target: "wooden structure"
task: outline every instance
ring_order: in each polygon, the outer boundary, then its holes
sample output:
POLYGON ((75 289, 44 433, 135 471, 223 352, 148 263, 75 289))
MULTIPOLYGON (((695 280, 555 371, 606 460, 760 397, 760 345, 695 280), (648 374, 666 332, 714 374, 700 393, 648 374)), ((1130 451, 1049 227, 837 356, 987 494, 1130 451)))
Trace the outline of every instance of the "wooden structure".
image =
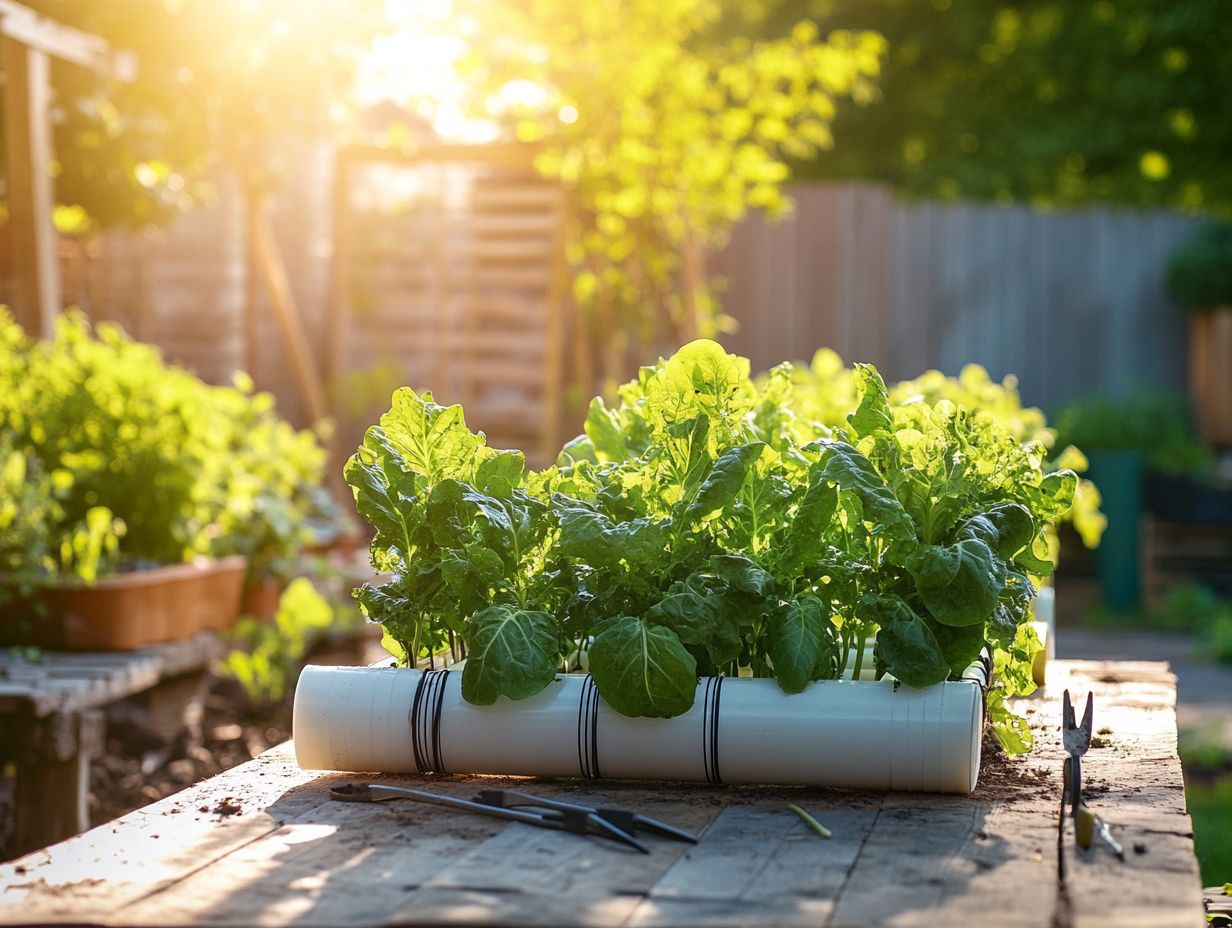
MULTIPOLYGON (((462 402, 472 426, 487 428, 497 444, 525 449, 542 464, 553 459, 560 443, 563 348, 568 274, 565 259, 566 198, 562 187, 541 177, 533 168, 534 147, 524 145, 431 145, 405 151, 356 146, 340 150, 335 164, 332 213, 334 250, 331 285, 322 337, 325 353, 325 379, 334 392, 336 413, 345 408, 347 375, 382 362, 403 372, 399 382, 433 390, 440 402, 462 402), (380 191, 381 200, 364 210, 356 206, 356 182, 366 170, 379 172, 368 189, 380 191)), ((362 421, 369 422, 388 406, 388 393, 362 421)), ((360 436, 352 433, 341 445, 352 448, 360 436)))
POLYGON ((20 649, 0 650, 0 764, 11 762, 16 765, 16 804, 15 827, 11 843, 18 853, 78 834, 88 828, 89 761, 102 750, 104 733, 101 707, 151 689, 167 680, 201 672, 222 649, 217 638, 207 633, 188 640, 128 652, 106 653, 70 653, 42 652, 36 660, 27 660, 20 649))
MULTIPOLYGON (((0 921, 128 926, 365 926, 388 925, 589 926, 938 926, 985 920, 1026 928, 1121 925, 1197 928, 1204 922, 1202 896, 1176 746, 1175 679, 1161 663, 1050 663, 1048 692, 1022 703, 1038 740, 1037 754, 1018 760, 986 760, 979 788, 969 797, 800 789, 518 780, 516 788, 633 808, 703 835, 696 847, 652 838, 647 856, 599 841, 412 803, 354 804, 329 801, 328 787, 355 777, 302 772, 293 765, 287 746, 103 827, 0 868, 0 921), (1060 692, 1065 686, 1078 695, 1094 690, 1097 734, 1084 766, 1090 803, 1109 820, 1127 850, 1124 864, 1104 850, 1076 851, 1070 827, 1058 856, 1060 692), (785 807, 798 803, 831 829, 834 838, 822 841, 785 807)), ((500 778, 449 777, 427 787, 466 797, 500 778)))
POLYGON ((1232 596, 1232 525, 1180 524, 1165 522, 1148 515, 1141 519, 1141 569, 1142 601, 1151 608, 1159 608, 1168 590, 1178 586, 1196 584, 1204 586, 1218 596, 1232 596))
POLYGON ((9 0, 0 0, 0 69, 4 76, 3 92, 5 173, 14 277, 13 308, 17 318, 28 331, 48 335, 61 308, 56 234, 53 226, 54 186, 50 170, 52 160, 50 58, 56 58, 121 79, 132 73, 132 57, 115 56, 103 40, 61 25, 9 0))

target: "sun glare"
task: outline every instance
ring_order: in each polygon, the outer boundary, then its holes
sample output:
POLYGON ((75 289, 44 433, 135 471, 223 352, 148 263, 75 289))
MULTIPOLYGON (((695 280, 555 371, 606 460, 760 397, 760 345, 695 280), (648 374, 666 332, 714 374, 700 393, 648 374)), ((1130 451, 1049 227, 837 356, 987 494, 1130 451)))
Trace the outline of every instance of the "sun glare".
POLYGON ((360 63, 358 90, 360 101, 371 106, 387 100, 419 115, 445 140, 478 143, 494 141, 501 133, 495 122, 468 116, 470 88, 457 76, 456 63, 465 52, 475 28, 473 21, 457 15, 451 0, 388 0, 386 5, 387 33, 378 37, 360 63))

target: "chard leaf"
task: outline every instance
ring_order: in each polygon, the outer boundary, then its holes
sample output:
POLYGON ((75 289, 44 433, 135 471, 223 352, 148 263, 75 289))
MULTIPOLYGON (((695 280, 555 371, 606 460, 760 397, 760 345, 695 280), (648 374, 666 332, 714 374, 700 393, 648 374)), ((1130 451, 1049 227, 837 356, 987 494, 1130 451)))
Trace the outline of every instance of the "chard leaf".
POLYGON ((821 452, 821 476, 859 501, 865 521, 874 522, 873 535, 885 535, 899 550, 915 541, 916 535, 915 525, 910 516, 869 460, 853 446, 844 442, 822 439, 808 446, 821 452))
POLYGON ((697 684, 696 661, 673 631, 663 626, 650 625, 637 618, 625 616, 614 622, 596 636, 589 652, 590 670, 599 693, 612 709, 625 716, 668 718, 687 712, 693 705, 697 684))
POLYGON ((802 566, 815 558, 823 548, 823 534, 831 523, 838 507, 838 490, 824 476, 820 467, 814 466, 811 471, 809 485, 802 496, 794 517, 787 531, 782 559, 783 566, 788 569, 802 566))
POLYGON ((485 608, 468 621, 465 633, 468 653, 462 679, 462 695, 470 704, 491 705, 502 695, 515 700, 529 697, 539 692, 554 679, 560 659, 560 649, 554 620, 544 612, 521 610, 504 604, 485 608))
POLYGON ((390 409, 380 417, 380 424, 391 445, 400 453, 411 470, 422 476, 429 485, 444 479, 469 480, 473 475, 477 452, 483 445, 483 438, 466 427, 462 409, 459 405, 444 407, 435 403, 431 393, 418 394, 408 386, 394 392, 390 409))
POLYGON ((602 461, 623 461, 629 456, 628 449, 618 415, 607 407, 602 397, 595 397, 589 405, 584 424, 584 431, 590 442, 597 460, 602 461))
POLYGON ((906 565, 929 612, 943 625, 963 626, 981 623, 991 615, 1005 586, 1007 569, 982 540, 968 538, 946 547, 923 545, 907 557, 906 565))
POLYGON ((820 676, 827 677, 832 676, 829 665, 835 648, 834 630, 829 618, 827 607, 816 596, 806 595, 789 603, 770 617, 767 633, 767 649, 779 685, 784 692, 791 694, 802 692, 810 681, 820 676))
POLYGON ((347 461, 343 475, 354 492, 357 511, 376 529, 373 548, 396 549, 405 558, 412 546, 411 537, 419 522, 416 513, 417 498, 413 473, 406 470, 399 459, 385 443, 378 427, 369 428, 363 447, 347 461))
POLYGON ((649 562, 662 555, 667 543, 667 530, 664 524, 645 518, 615 523, 604 515, 572 500, 573 504, 558 510, 560 525, 559 550, 565 555, 596 567, 614 568, 623 560, 632 565, 649 562))
POLYGON ((1029 511, 1019 504, 1011 503, 996 506, 967 520, 959 531, 960 537, 974 538, 982 541, 1004 560, 1012 560, 1016 554, 1032 542, 1035 532, 1034 523, 1029 511))
POLYGON ((858 404, 856 411, 848 415, 847 419, 856 437, 866 437, 880 431, 893 432, 893 421, 889 406, 888 393, 883 379, 873 365, 857 363, 853 365, 852 375, 857 388, 858 404))
POLYGON ((476 489, 491 496, 508 497, 521 484, 525 470, 525 459, 521 451, 483 449, 485 453, 481 454, 475 467, 474 482, 476 489))
POLYGON ((720 456, 699 487, 696 495, 688 505, 684 515, 687 522, 697 522, 721 510, 736 498, 755 461, 759 458, 765 446, 763 442, 756 441, 729 449, 720 456))
POLYGON ((741 645, 739 620, 721 596, 700 594, 689 590, 667 596, 646 612, 645 622, 670 628, 685 645, 703 648, 712 663, 717 666, 731 662, 739 656, 741 645))
POLYGON ((710 558, 708 565, 709 572, 723 582, 729 590, 761 595, 772 583, 770 575, 750 559, 737 555, 717 555, 710 558))
MULTIPOLYGON (((961 675, 979 656, 985 644, 984 626, 978 623, 960 627, 944 625, 938 622, 932 622, 925 620, 937 643, 944 660, 953 675, 961 675)), ((1002 608, 999 604, 998 611, 1002 608)))
POLYGON ((876 639, 875 652, 878 660, 889 673, 906 685, 919 688, 944 681, 950 675, 950 668, 934 635, 927 623, 899 599, 887 597, 878 602, 876 612, 880 626, 876 639))
POLYGON ((700 413, 714 419, 729 419, 742 415, 751 403, 744 395, 749 392, 749 360, 728 353, 717 343, 708 339, 699 339, 682 346, 663 366, 661 372, 649 379, 646 388, 647 400, 666 423, 671 424, 700 413))

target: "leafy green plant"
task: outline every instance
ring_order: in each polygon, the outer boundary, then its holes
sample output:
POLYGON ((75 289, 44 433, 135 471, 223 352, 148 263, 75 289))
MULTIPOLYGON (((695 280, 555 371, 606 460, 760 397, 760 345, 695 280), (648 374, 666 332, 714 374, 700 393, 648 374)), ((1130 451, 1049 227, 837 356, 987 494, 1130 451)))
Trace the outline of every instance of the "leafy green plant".
POLYGON ((29 338, 0 307, 0 552, 0 575, 23 586, 65 579, 89 582, 100 574, 186 560, 199 554, 249 553, 258 567, 277 554, 293 553, 310 540, 309 521, 319 508, 317 495, 325 455, 312 432, 298 432, 277 417, 270 396, 253 393, 251 382, 241 377, 234 387, 211 387, 186 371, 166 364, 153 347, 132 341, 117 326, 102 324, 93 329, 80 313, 60 317, 51 340, 29 338))
POLYGON ((1232 306, 1232 224, 1225 222, 1208 222, 1198 227, 1170 256, 1166 268, 1166 283, 1169 295, 1176 304, 1187 309, 1200 311, 1222 306, 1232 306))
POLYGON ((1098 394, 1065 406, 1058 411, 1055 422, 1058 438, 1061 442, 1080 446, 1089 453, 1108 451, 1139 451, 1144 454, 1150 467, 1160 473, 1195 474, 1207 470, 1211 462, 1211 451, 1196 439, 1188 401, 1182 395, 1166 391, 1141 391, 1122 397, 1098 394))
POLYGON ((303 660, 311 648, 335 623, 335 610, 307 578, 300 577, 291 582, 280 598, 277 612, 267 623, 250 617, 243 617, 228 636, 236 646, 223 660, 226 673, 237 680, 253 702, 279 702, 290 692, 303 660))
MULTIPOLYGON (((944 401, 993 416, 1001 427, 1021 443, 1030 445, 1046 457, 1045 469, 1083 472, 1089 467, 1085 455, 1071 442, 1058 442, 1055 430, 1049 428, 1044 414, 1039 408, 1022 406, 1015 377, 1010 376, 999 382, 993 380, 982 366, 968 363, 956 378, 933 369, 914 379, 897 383, 889 388, 890 400, 895 403, 927 402, 931 405, 944 401)), ((833 428, 841 428, 857 402, 854 373, 833 350, 824 348, 816 353, 810 364, 790 364, 791 408, 797 413, 833 428)), ((1090 480, 1079 479, 1073 505, 1061 520, 1071 522, 1088 548, 1097 547, 1107 520, 1100 512, 1100 493, 1090 480)))
POLYGON ((1038 448, 1018 442, 992 415, 942 402, 892 403, 875 367, 857 364, 852 371, 856 402, 843 427, 832 427, 794 412, 791 368, 777 368, 759 385, 750 380, 748 361, 700 339, 621 386, 616 406, 594 399, 581 436, 565 445, 555 467, 527 472, 521 452, 495 450, 465 425, 461 410, 404 387, 345 468, 360 512, 374 527, 373 565, 392 579, 355 591, 365 612, 409 660, 439 648, 453 631, 468 644, 462 694, 477 704, 532 695, 551 682, 567 654, 585 652, 599 693, 617 711, 630 716, 671 717, 690 709, 699 674, 749 672, 775 678, 786 693, 799 692, 815 680, 836 678, 872 635, 877 671, 919 688, 960 675, 988 644, 996 651, 1001 694, 992 704, 999 731, 1011 750, 1029 746, 1029 731, 1006 710, 1003 696, 1030 692, 1035 639, 1027 620, 1036 582, 1053 571, 1044 530, 1071 507, 1079 478, 1071 471, 1046 472, 1038 448))

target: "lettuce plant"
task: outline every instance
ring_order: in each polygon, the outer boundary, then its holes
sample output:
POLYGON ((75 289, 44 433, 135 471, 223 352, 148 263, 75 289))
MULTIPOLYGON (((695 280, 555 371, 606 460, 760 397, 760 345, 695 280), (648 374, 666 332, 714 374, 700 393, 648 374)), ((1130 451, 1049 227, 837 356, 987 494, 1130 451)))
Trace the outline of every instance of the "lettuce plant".
POLYGON ((564 663, 583 655, 600 693, 613 709, 629 716, 672 717, 691 708, 699 674, 746 672, 775 679, 787 694, 840 675, 873 635, 876 670, 917 688, 957 677, 989 646, 995 651, 1002 689, 992 702, 1000 735, 1012 750, 1029 747, 1029 733, 1004 709, 1004 696, 1030 691, 1030 663, 1038 646, 1028 621, 1036 583, 1053 571, 1044 530, 1070 508, 1079 481, 1071 470, 1046 471, 1042 445, 1019 440, 992 415, 942 400, 893 402, 875 367, 856 364, 850 373, 855 402, 842 425, 822 423, 796 407, 791 368, 781 367, 754 383, 746 361, 703 339, 689 344, 619 389, 616 405, 593 400, 581 436, 565 445, 554 467, 528 472, 521 453, 488 448, 483 435, 467 429, 460 406, 441 406, 429 395, 403 388, 345 468, 360 512, 374 526, 373 564, 392 579, 355 592, 368 617, 383 624, 390 647, 406 659, 434 651, 453 633, 468 645, 462 695, 476 704, 533 696, 551 682, 564 663))
POLYGON ((178 563, 198 555, 249 554, 262 563, 298 550, 311 539, 308 520, 320 508, 316 497, 326 457, 314 433, 296 430, 276 416, 271 396, 254 393, 250 380, 241 376, 233 387, 210 386, 185 370, 166 364, 155 348, 131 340, 116 325, 91 326, 78 312, 63 315, 50 340, 31 339, 0 307, 0 583, 24 588, 62 580, 91 582, 97 575, 149 565, 178 563), (23 514, 9 520, 9 510, 23 514))

